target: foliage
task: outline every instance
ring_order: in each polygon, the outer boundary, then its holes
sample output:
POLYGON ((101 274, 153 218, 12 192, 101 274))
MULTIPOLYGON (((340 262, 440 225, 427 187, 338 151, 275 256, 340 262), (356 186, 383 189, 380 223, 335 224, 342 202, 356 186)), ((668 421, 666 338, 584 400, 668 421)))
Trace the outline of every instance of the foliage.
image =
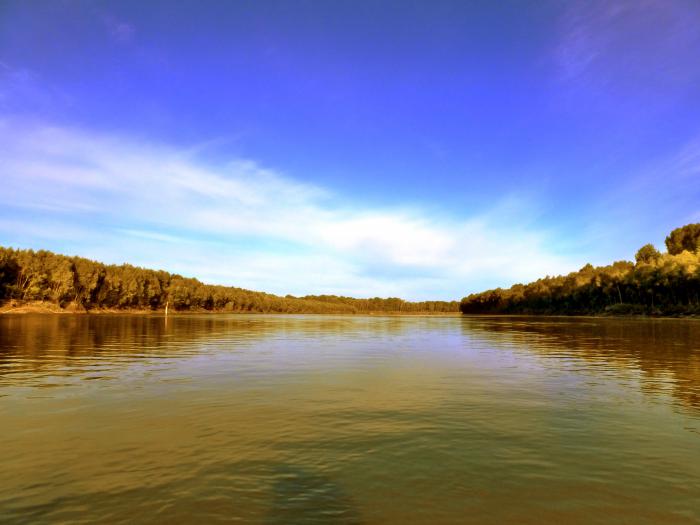
POLYGON ((655 262, 661 257, 661 253, 651 244, 646 244, 638 250, 635 256, 636 263, 648 263, 650 264, 655 262))
POLYGON ((680 254, 684 251, 695 252, 700 248, 700 223, 694 223, 675 229, 665 238, 665 243, 669 254, 674 255, 680 254))
POLYGON ((589 264, 580 269, 565 276, 547 277, 528 284, 517 284, 508 289, 496 289, 470 295, 461 300, 460 310, 467 314, 501 313, 516 314, 636 314, 675 315, 700 314, 700 251, 697 247, 697 237, 700 233, 700 225, 690 225, 673 231, 666 241, 669 253, 660 253, 651 245, 644 246, 636 254, 636 264, 626 261, 619 261, 608 266, 594 267, 589 264), (692 251, 685 249, 678 251, 678 246, 696 246, 692 251))
POLYGON ((0 304, 9 300, 24 301, 46 301, 63 307, 76 306, 87 309, 152 310, 163 309, 167 303, 173 310, 199 310, 241 312, 317 313, 420 312, 428 313, 457 312, 460 303, 439 301, 409 302, 394 298, 357 299, 324 295, 298 298, 290 295, 284 297, 237 288, 203 284, 199 280, 165 272, 141 268, 130 265, 107 265, 83 258, 61 255, 46 251, 20 250, 0 247, 0 304))

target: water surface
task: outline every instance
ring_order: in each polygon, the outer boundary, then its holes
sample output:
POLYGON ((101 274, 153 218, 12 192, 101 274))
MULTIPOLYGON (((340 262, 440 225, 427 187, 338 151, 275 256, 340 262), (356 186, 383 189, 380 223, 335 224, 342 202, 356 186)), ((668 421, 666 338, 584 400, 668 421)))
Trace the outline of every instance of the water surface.
POLYGON ((480 317, 406 317, 194 315, 164 317, 129 315, 70 316, 0 315, 0 523, 171 523, 175 522, 316 523, 700 523, 700 321, 480 317))

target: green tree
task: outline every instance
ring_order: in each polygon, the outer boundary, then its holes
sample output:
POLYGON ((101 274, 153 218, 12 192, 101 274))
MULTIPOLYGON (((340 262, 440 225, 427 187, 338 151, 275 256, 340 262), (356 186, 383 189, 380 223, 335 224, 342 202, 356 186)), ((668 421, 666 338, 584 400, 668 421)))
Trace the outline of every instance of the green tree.
POLYGON ((665 243, 669 254, 676 255, 686 250, 690 252, 696 252, 700 246, 700 223, 696 223, 694 224, 689 224, 679 228, 674 229, 665 239, 665 243))
POLYGON ((205 285, 198 280, 128 265, 108 265, 78 257, 69 257, 42 250, 18 250, 0 247, 0 304, 10 299, 50 301, 62 307, 74 302, 89 310, 96 308, 124 309, 163 308, 168 302, 174 310, 213 310, 267 312, 322 313, 393 312, 458 312, 458 302, 409 302, 396 298, 358 299, 326 295, 301 297, 288 296, 284 297, 232 287, 205 285))
POLYGON ((643 263, 650 264, 658 261, 661 257, 661 253, 651 244, 646 244, 639 249, 635 255, 635 259, 637 263, 643 263))

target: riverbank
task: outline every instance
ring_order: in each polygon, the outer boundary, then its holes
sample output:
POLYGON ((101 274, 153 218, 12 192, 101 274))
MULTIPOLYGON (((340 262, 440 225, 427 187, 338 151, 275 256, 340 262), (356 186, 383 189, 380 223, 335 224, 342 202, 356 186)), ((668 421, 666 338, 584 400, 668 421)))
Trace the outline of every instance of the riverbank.
POLYGON ((477 314, 469 313, 460 315, 465 318, 499 318, 548 319, 601 319, 624 320, 628 319, 651 320, 677 320, 681 319, 694 320, 700 320, 700 315, 696 314, 661 315, 653 314, 611 314, 607 313, 585 314, 520 314, 498 313, 491 313, 477 314))
MULTIPOLYGON (((620 314, 557 314, 462 314, 458 312, 387 312, 383 311, 363 312, 274 312, 195 309, 176 311, 171 309, 168 316, 179 316, 191 314, 224 314, 239 315, 254 314, 277 315, 330 315, 353 316, 409 316, 420 317, 424 316, 439 317, 508 318, 521 318, 525 319, 538 318, 622 319, 658 320, 673 319, 700 320, 700 315, 691 314, 681 315, 620 314)), ((13 301, 0 306, 0 315, 5 314, 20 315, 24 314, 69 315, 81 314, 88 315, 110 315, 119 314, 165 316, 164 310, 140 309, 136 308, 120 309, 94 308, 89 310, 77 305, 71 304, 66 307, 61 307, 51 302, 27 302, 21 303, 13 301)))
MULTIPOLYGON (((37 301, 25 302, 11 301, 0 306, 0 314, 55 314, 59 315, 74 314, 98 315, 113 314, 158 315, 165 315, 163 308, 158 310, 131 308, 119 309, 99 308, 87 309, 79 305, 72 303, 63 308, 55 303, 37 301)), ((358 315, 381 316, 431 316, 454 317, 461 316, 460 312, 406 312, 398 311, 390 312, 382 311, 360 312, 315 312, 311 311, 305 312, 279 312, 249 311, 216 309, 212 310, 197 308, 177 311, 170 309, 168 314, 173 316, 191 314, 258 314, 281 315, 345 315, 354 316, 358 315)))

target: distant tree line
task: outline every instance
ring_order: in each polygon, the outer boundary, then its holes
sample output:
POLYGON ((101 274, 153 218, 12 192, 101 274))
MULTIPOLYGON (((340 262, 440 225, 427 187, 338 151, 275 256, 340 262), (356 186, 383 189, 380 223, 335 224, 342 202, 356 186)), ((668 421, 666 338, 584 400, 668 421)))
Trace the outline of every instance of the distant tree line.
POLYGON ((517 284, 508 289, 499 288, 467 296, 460 303, 461 312, 467 314, 505 313, 510 314, 637 314, 670 315, 700 314, 700 224, 691 224, 672 231, 665 241, 667 252, 662 254, 650 243, 639 249, 635 258, 636 262, 619 261, 607 266, 597 267, 588 264, 579 270, 564 276, 546 277, 528 284, 517 284))
POLYGON ((459 312, 459 303, 439 301, 410 302, 395 298, 357 299, 325 295, 300 297, 288 295, 284 297, 239 288, 204 284, 197 280, 162 271, 146 269, 129 265, 108 265, 83 258, 60 255, 44 250, 22 250, 0 247, 0 304, 13 301, 19 304, 35 301, 49 302, 64 308, 78 309, 161 310, 167 303, 172 310, 247 312, 308 313, 358 313, 381 312, 426 313, 459 312))

